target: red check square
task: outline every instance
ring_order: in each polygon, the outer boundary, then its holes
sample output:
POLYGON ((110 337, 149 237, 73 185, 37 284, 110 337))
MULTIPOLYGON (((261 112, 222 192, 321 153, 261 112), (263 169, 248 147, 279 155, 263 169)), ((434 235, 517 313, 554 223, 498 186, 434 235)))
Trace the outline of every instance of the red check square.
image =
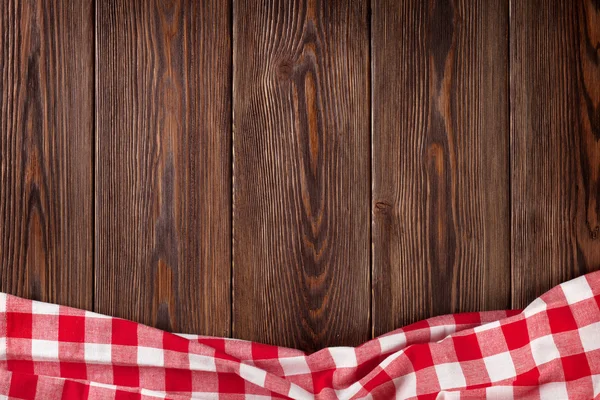
POLYGON ((454 343, 454 347, 457 357, 458 361, 469 361, 477 359, 482 359, 482 355, 477 338, 476 334, 470 334, 463 336, 456 336, 452 338, 454 343))
POLYGON ((81 343, 85 342, 85 317, 81 316, 75 316, 59 315, 59 341, 64 342, 76 342, 81 343))
POLYGON ((115 400, 140 400, 142 399, 142 395, 140 393, 132 392, 121 390, 116 390, 115 395, 115 400))
POLYGON ((66 380, 63 387, 62 398, 63 400, 72 399, 88 399, 90 386, 83 382, 70 381, 66 380))
POLYGON ((268 359, 274 359, 278 358, 278 347, 259 343, 252 343, 252 356, 253 360, 268 359))
POLYGON ((481 321, 481 314, 478 312, 466 312, 468 313, 463 313, 455 314, 454 316, 455 322, 457 325, 464 324, 479 324, 481 321))
POLYGON ((526 320, 522 319, 512 323, 506 324, 501 326, 502 331, 509 350, 518 349, 527 345, 530 341, 526 320))
POLYGON ((32 313, 8 312, 4 315, 6 315, 6 336, 9 338, 25 338, 32 339, 32 313))
POLYGON ((10 384, 10 390, 8 394, 10 398, 21 399, 35 399, 37 387, 38 380, 38 376, 34 375, 15 373, 12 377, 10 384))
POLYGON ((408 348, 405 353, 410 360, 412 364, 414 371, 417 371, 433 366, 434 364, 429 344, 421 344, 419 345, 415 345, 408 348))
POLYGON ((136 366, 125 366, 113 365, 113 376, 114 384, 119 385, 131 387, 135 387, 139 386, 139 368, 136 366))
POLYGON ((34 374, 34 362, 30 360, 7 360, 7 369, 10 371, 17 372, 23 374, 34 374))
POLYGON ((169 350, 181 352, 188 352, 189 346, 190 341, 189 340, 167 332, 163 332, 163 347, 165 350, 169 350))
POLYGON ((232 373, 223 373, 219 375, 218 379, 219 381, 219 385, 218 389, 219 393, 228 394, 243 394, 245 391, 245 381, 239 375, 232 373))
POLYGON ((587 358, 583 352, 578 354, 560 358, 561 359, 565 377, 567 381, 575 380, 587 376, 591 376, 590 366, 589 366, 587 358))
POLYGON ((120 345, 124 345, 137 346, 138 342, 137 337, 137 329, 138 325, 132 321, 128 321, 119 319, 112 319, 112 344, 120 345))
POLYGON ((86 363, 76 362, 60 362, 60 376, 64 378, 75 379, 79 379, 83 380, 87 379, 86 367, 86 363))
POLYGON ((547 310, 547 314, 552 334, 575 330, 578 328, 571 310, 570 306, 566 305, 561 307, 554 308, 547 310))
POLYGON ((169 368, 165 368, 165 388, 167 391, 190 392, 192 391, 192 375, 190 370, 179 369, 169 368))

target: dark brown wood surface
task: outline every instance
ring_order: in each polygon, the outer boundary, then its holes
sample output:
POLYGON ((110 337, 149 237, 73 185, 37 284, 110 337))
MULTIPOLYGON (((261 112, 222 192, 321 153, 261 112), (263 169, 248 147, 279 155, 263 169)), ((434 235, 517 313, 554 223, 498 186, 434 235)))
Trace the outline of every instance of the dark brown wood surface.
POLYGON ((512 226, 513 306, 522 307, 553 286, 600 267, 600 3, 593 1, 511 1, 511 150, 512 186, 512 226))
POLYGON ((373 135, 373 296, 374 333, 379 334, 429 316, 453 312, 505 308, 510 307, 510 241, 508 139, 508 39, 507 35, 508 5, 505 1, 488 2, 410 1, 374 0, 372 17, 373 135))
POLYGON ((8 0, 0 4, 0 290, 29 298, 91 309, 93 277, 93 186, 93 6, 90 0, 77 1, 73 4, 8 0))
POLYGON ((337 1, 311 0, 27 1, 6 0, 0 6, 0 290, 25 297, 81 307, 174 331, 243 338, 313 351, 329 345, 353 345, 416 320, 451 312, 521 307, 560 282, 600 268, 600 6, 597 0, 475 0, 337 1))
POLYGON ((96 311, 131 319, 169 330, 228 336, 230 327, 231 165, 230 155, 231 95, 231 34, 228 3, 219 1, 202 1, 140 2, 132 0, 112 1, 98 0, 96 15, 97 52, 97 94, 96 225, 95 303, 96 311))
POLYGON ((369 186, 369 40, 366 2, 273 1, 255 2, 242 0, 235 2, 234 17, 234 245, 233 335, 238 337, 311 350, 328 345, 358 344, 370 337, 369 186))

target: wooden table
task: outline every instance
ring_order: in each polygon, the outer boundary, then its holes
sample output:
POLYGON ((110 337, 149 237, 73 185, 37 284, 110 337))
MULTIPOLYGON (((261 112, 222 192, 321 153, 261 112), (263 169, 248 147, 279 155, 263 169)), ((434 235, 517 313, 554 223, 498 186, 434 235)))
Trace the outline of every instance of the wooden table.
POLYGON ((7 0, 0 9, 0 289, 16 295, 89 309, 174 331, 243 338, 313 351, 328 345, 353 345, 419 319, 451 312, 519 308, 558 283, 600 267, 600 12, 596 1, 523 0, 219 1, 139 1, 131 0, 31 1, 7 0))

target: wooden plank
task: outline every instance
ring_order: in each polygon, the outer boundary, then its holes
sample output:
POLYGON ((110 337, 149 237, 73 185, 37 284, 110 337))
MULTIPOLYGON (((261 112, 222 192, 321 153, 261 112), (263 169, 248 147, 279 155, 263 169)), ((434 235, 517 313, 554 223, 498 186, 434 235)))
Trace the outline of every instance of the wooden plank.
POLYGON ((234 336, 312 351, 330 345, 355 345, 369 338, 369 269, 369 70, 367 2, 271 1, 256 2, 241 0, 234 3, 234 257, 234 336))
POLYGON ((373 310, 374 333, 379 334, 427 317, 454 312, 506 308, 510 306, 510 246, 507 76, 508 72, 508 5, 506 1, 477 1, 471 2, 374 0, 372 17, 373 133, 373 310))
POLYGON ((598 44, 600 40, 600 9, 596 0, 565 2, 536 0, 527 2, 511 1, 511 157, 512 179, 512 223, 513 307, 523 307, 536 297, 557 284, 590 271, 600 269, 600 73, 598 44))
POLYGON ((97 90, 96 249, 96 280, 95 301, 97 311, 130 319, 169 330, 214 335, 228 335, 230 326, 231 198, 230 148, 231 34, 228 2, 214 1, 191 2, 187 1, 151 2, 98 0, 96 17, 97 49, 97 90))
POLYGON ((69 4, 65 2, 35 2, 7 0, 0 6, 0 290, 27 298, 92 309, 93 261, 92 216, 93 210, 93 2, 85 0, 69 4))

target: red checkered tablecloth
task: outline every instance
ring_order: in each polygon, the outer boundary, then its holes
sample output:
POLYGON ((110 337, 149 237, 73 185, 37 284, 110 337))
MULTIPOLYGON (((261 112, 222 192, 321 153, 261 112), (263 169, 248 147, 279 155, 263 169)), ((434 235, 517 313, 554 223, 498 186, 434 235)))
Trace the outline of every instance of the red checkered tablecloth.
POLYGON ((600 271, 561 284, 534 301, 524 310, 455 314, 428 319, 392 332, 356 347, 333 347, 309 355, 296 350, 231 339, 171 334, 132 322, 67 307, 27 300, 0 293, 0 398, 31 399, 189 399, 250 399, 283 398, 306 399, 468 398, 587 399, 599 396, 600 389, 600 271))

